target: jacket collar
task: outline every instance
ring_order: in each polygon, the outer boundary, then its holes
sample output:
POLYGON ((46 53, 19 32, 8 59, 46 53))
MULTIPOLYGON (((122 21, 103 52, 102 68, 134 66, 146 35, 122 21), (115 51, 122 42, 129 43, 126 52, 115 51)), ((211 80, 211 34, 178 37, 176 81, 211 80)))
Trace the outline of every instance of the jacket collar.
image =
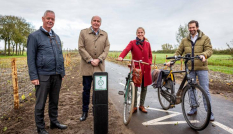
MULTIPOLYGON (((40 29, 45 35, 50 36, 49 32, 45 31, 42 27, 41 25, 40 28, 40 29)), ((51 28, 52 35, 55 36, 55 34, 53 30, 51 28)))
MULTIPOLYGON (((204 34, 201 30, 197 30, 198 34, 198 38, 197 39, 201 38, 204 34)), ((189 34, 187 38, 189 40, 191 40, 191 34, 189 34)))
MULTIPOLYGON (((93 32, 91 28, 91 26, 88 30, 89 35, 90 34, 93 34, 93 32)), ((99 31, 99 35, 103 35, 103 32, 100 28, 99 31)))

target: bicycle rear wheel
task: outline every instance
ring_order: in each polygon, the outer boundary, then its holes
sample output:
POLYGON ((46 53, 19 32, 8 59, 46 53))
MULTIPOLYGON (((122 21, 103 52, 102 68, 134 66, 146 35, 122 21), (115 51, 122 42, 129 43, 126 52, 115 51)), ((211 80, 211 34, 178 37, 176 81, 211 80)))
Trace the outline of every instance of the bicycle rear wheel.
POLYGON ((188 85, 185 88, 182 97, 182 109, 184 117, 190 127, 194 129, 199 131, 205 129, 208 125, 210 120, 211 110, 210 102, 208 97, 205 91, 202 87, 197 84, 196 84, 192 86, 188 85))
POLYGON ((124 94, 128 96, 124 96, 126 97, 126 100, 124 104, 124 111, 123 116, 124 124, 127 125, 128 125, 131 119, 133 111, 134 105, 134 101, 135 97, 134 99, 135 91, 135 87, 133 82, 130 82, 128 86, 129 87, 125 86, 127 87, 125 88, 129 88, 125 91, 129 90, 127 91, 129 92, 124 94))
POLYGON ((173 85, 171 80, 167 80, 169 81, 166 81, 166 84, 159 88, 158 89, 158 97, 160 104, 164 110, 168 110, 170 108, 171 102, 171 96, 166 94, 167 93, 172 94, 173 92, 172 93, 173 87, 173 85), (170 86, 165 86, 168 85, 170 86))

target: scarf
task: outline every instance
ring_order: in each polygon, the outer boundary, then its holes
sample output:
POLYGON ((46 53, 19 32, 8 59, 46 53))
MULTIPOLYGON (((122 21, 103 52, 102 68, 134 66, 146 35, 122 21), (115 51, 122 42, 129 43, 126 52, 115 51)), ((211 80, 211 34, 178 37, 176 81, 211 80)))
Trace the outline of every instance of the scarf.
POLYGON ((142 46, 145 39, 146 38, 142 38, 144 39, 142 40, 137 37, 136 38, 136 45, 141 45, 142 46))

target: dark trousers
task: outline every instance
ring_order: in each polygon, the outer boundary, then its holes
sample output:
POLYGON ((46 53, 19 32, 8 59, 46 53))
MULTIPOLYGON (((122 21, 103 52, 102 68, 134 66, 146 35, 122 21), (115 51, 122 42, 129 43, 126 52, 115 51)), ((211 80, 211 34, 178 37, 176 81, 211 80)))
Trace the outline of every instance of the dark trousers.
POLYGON ((83 97, 83 104, 82 108, 83 112, 88 112, 89 108, 90 98, 90 94, 91 84, 93 79, 92 76, 83 76, 83 95, 82 93, 83 97))
POLYGON ((44 112, 45 104, 47 99, 47 95, 49 95, 49 114, 50 122, 53 123, 57 123, 58 111, 58 106, 59 94, 61 86, 62 80, 61 75, 53 75, 47 76, 43 75, 39 75, 39 85, 35 86, 36 88, 36 96, 35 115, 35 120, 37 128, 45 128, 44 116, 44 112))

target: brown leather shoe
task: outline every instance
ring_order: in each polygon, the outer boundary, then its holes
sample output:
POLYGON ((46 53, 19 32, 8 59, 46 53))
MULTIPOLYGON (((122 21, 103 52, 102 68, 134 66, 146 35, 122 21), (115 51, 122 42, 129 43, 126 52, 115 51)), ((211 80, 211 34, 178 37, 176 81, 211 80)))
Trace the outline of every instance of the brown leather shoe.
POLYGON ((137 111, 137 107, 134 107, 133 109, 133 113, 136 113, 137 111))
POLYGON ((144 106, 139 106, 139 110, 145 113, 147 113, 147 111, 144 106))

